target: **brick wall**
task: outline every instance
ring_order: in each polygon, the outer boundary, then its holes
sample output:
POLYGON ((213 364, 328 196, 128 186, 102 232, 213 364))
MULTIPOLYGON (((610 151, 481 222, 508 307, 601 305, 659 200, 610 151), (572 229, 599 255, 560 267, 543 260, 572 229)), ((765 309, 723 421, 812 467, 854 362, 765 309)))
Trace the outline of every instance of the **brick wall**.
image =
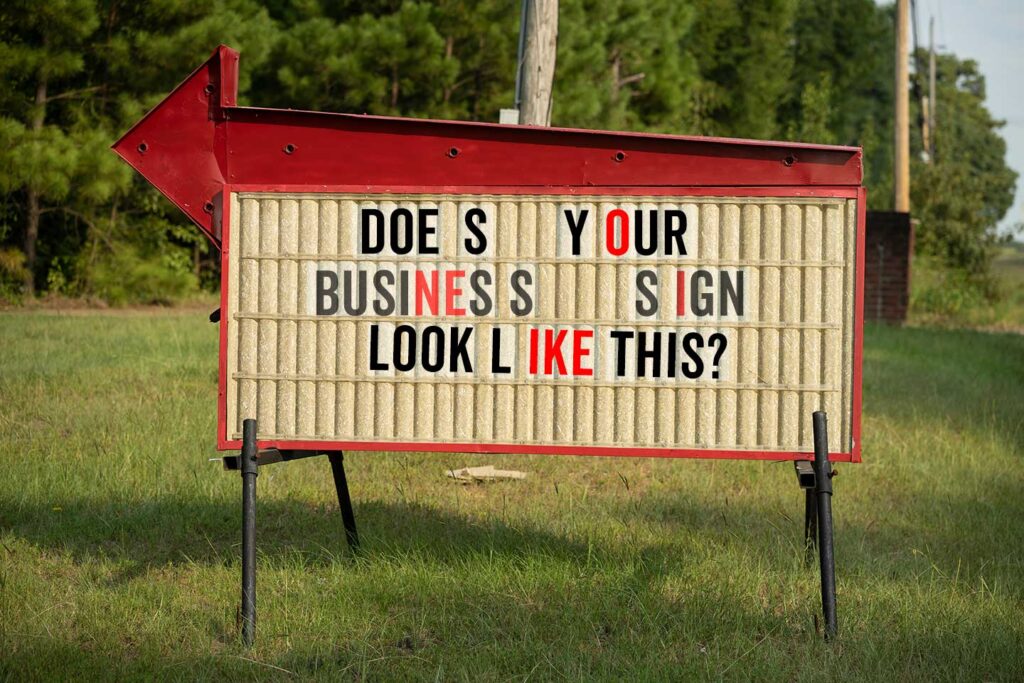
POLYGON ((882 211, 868 211, 866 217, 865 283, 864 312, 866 320, 900 324, 905 321, 909 302, 910 266, 914 237, 909 213, 882 211))

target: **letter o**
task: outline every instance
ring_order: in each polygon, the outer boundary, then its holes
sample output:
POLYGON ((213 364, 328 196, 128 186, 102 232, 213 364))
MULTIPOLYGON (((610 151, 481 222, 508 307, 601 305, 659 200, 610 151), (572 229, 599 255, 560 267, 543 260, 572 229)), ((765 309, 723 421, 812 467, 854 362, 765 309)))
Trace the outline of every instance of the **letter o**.
POLYGON ((606 247, 609 253, 615 256, 621 256, 625 254, 629 247, 629 218, 627 212, 621 209, 614 209, 607 214, 606 221, 606 247), (615 244, 615 219, 618 218, 621 229, 620 235, 622 240, 617 248, 615 244))

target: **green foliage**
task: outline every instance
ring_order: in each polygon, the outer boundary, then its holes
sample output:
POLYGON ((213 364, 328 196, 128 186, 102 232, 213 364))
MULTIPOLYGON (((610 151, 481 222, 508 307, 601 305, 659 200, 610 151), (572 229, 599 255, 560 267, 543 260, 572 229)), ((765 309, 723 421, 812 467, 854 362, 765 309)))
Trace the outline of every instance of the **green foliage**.
POLYGON ((11 247, 0 248, 0 303, 18 301, 22 298, 21 286, 26 276, 25 254, 18 249, 11 247))
POLYGON ((1024 244, 1010 243, 995 247, 990 272, 979 274, 970 273, 962 268, 951 268, 936 257, 918 255, 914 261, 911 285, 911 322, 918 324, 980 328, 996 330, 1009 330, 1019 333, 1024 331, 1024 244))
POLYGON ((891 7, 881 7, 873 0, 801 0, 796 8, 793 29, 791 84, 780 106, 780 118, 786 122, 789 136, 808 141, 861 146, 864 151, 864 173, 870 208, 890 209, 892 200, 892 126, 894 53, 893 49, 894 33, 891 7))
MULTIPOLYGON (((0 8, 0 247, 26 250, 32 221, 38 233, 36 261, 26 264, 37 287, 129 300, 154 298, 142 287, 113 288, 112 263, 138 272, 140 261, 152 261, 180 293, 197 285, 217 287, 216 264, 209 247, 181 215, 109 152, 109 144, 160 100, 220 42, 243 52, 239 99, 242 104, 441 118, 496 121, 499 108, 512 106, 520 2, 516 0, 370 0, 155 0, 141 4, 110 0, 10 0, 0 8)), ((870 206, 889 208, 892 183, 892 8, 863 0, 562 0, 552 121, 555 125, 760 138, 786 138, 863 146, 870 206)), ((993 228, 1011 202, 1014 176, 1006 167, 999 125, 984 108, 984 81, 973 62, 940 57, 938 159, 934 165, 914 164, 913 197, 921 251, 943 266, 963 269, 972 283, 982 283, 994 242, 993 228)))
POLYGON ((425 116, 437 110, 443 102, 444 92, 453 86, 458 67, 456 60, 445 55, 445 41, 430 21, 431 8, 424 3, 406 2, 394 13, 380 17, 367 13, 339 25, 321 16, 298 24, 282 38, 275 62, 281 65, 276 73, 285 96, 314 108, 396 115, 403 114, 425 116))
POLYGON ((935 157, 929 164, 921 159, 921 137, 913 136, 912 205, 919 222, 916 238, 919 253, 934 258, 941 266, 963 272, 963 276, 985 293, 992 292, 986 278, 995 247, 1000 240, 995 228, 1013 202, 1017 174, 1005 164, 1006 143, 998 133, 1004 122, 995 120, 985 107, 985 82, 974 60, 961 60, 952 55, 939 55, 937 62, 937 129, 935 133, 935 157))
POLYGON ((559 38, 552 118, 553 124, 574 127, 682 132, 692 90, 697 80, 696 62, 682 44, 690 33, 694 16, 694 7, 671 0, 571 0, 560 4, 559 38))
POLYGON ((929 322, 948 321, 960 321, 968 312, 977 308, 984 303, 985 298, 978 282, 962 269, 948 269, 928 257, 920 257, 914 261, 911 306, 916 315, 929 322))
POLYGON ((79 149, 67 133, 58 126, 48 125, 37 131, 25 130, 8 152, 18 160, 13 166, 14 171, 4 183, 9 186, 30 188, 47 200, 63 200, 70 191, 72 178, 76 171, 79 158, 79 149))
POLYGON ((800 99, 800 109, 801 115, 798 121, 790 122, 788 138, 803 141, 827 144, 835 142, 836 136, 830 126, 830 120, 832 116, 832 103, 835 98, 831 75, 826 72, 821 75, 820 81, 808 83, 803 86, 800 99))
POLYGON ((132 303, 155 304, 169 304, 195 291, 198 285, 196 277, 189 269, 190 265, 180 250, 168 252, 162 255, 145 257, 132 245, 123 245, 91 267, 91 292, 112 304, 121 305, 132 303))

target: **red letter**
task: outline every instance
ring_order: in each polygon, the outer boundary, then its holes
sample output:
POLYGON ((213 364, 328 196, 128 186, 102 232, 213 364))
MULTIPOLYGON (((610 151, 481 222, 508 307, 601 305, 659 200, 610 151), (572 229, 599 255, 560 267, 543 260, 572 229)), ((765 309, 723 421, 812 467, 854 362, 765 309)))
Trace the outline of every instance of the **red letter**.
POLYGON ((676 286, 676 295, 677 299, 676 304, 677 317, 684 317, 685 313, 685 271, 678 270, 676 276, 677 281, 676 286))
POLYGON ((606 248, 613 256, 621 256, 625 254, 629 247, 629 218, 627 213, 621 209, 614 209, 607 214, 606 221, 606 248), (619 218, 621 229, 621 243, 619 247, 615 247, 615 232, 614 228, 615 218, 619 218))
POLYGON ((573 374, 581 376, 593 376, 593 368, 583 368, 581 359, 591 355, 591 348, 584 348, 582 343, 583 339, 592 339, 594 334, 592 330, 575 330, 573 342, 573 374))
POLYGON ((416 275, 415 293, 416 295, 416 315, 423 315, 423 303, 425 300, 433 315, 438 315, 439 299, 439 274, 437 270, 431 271, 431 283, 429 287, 424 272, 417 270, 416 275))
POLYGON ((455 298, 462 294, 462 289, 454 285, 455 278, 460 278, 465 276, 465 270, 453 270, 446 272, 446 282, 445 286, 446 300, 446 314, 454 316, 464 316, 466 312, 464 308, 455 308, 455 298))
POLYGON ((549 375, 553 374, 553 363, 557 362, 560 376, 567 374, 565 363, 561 351, 561 347, 567 332, 566 330, 559 331, 556 336, 553 329, 546 329, 545 340, 545 374, 549 375))
POLYGON ((531 374, 537 374, 538 368, 538 329, 534 328, 530 328, 529 333, 529 343, 530 347, 529 352, 529 370, 531 374))

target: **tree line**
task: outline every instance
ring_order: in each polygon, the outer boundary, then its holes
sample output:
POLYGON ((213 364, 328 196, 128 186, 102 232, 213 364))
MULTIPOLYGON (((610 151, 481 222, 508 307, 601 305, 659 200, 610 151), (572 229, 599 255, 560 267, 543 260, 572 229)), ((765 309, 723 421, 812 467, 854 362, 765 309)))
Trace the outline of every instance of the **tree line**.
MULTIPOLYGON (((0 10, 0 298, 15 300, 40 293, 93 297, 116 303, 170 301, 218 284, 218 264, 212 249, 180 213, 111 153, 108 146, 223 42, 241 51, 240 104, 421 117, 497 121, 499 108, 512 106, 519 17, 519 0, 434 0, 154 0, 142 3, 119 0, 8 0, 0 10)), ((556 126, 795 140, 863 146, 870 207, 890 209, 892 193, 893 9, 870 0, 562 0, 552 116, 556 126)), ((936 154, 929 164, 920 159, 920 131, 913 131, 912 198, 920 251, 983 288, 997 225, 1012 203, 1016 176, 1006 165, 1000 125, 985 108, 985 81, 974 62, 943 53, 938 59, 936 154)))

